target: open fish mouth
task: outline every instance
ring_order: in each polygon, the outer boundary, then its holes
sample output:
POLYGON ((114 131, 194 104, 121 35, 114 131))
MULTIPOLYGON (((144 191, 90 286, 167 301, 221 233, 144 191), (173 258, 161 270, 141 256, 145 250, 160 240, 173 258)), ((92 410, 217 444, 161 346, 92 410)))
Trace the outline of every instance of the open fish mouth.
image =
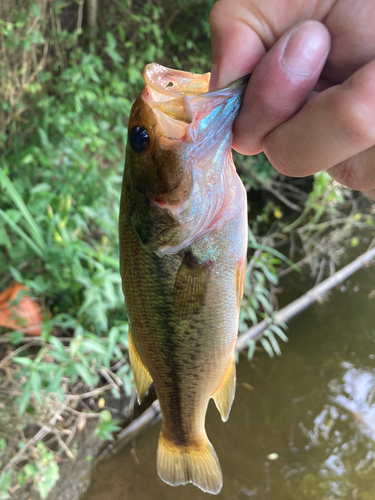
POLYGON ((154 111, 158 119, 159 125, 162 131, 160 136, 165 138, 164 144, 166 148, 170 145, 168 141, 179 140, 185 141, 191 138, 191 134, 188 133, 187 126, 193 124, 196 130, 199 122, 212 122, 209 115, 216 121, 227 122, 227 118, 231 119, 229 108, 235 107, 229 102, 238 100, 238 95, 242 96, 239 87, 245 87, 249 79, 249 76, 242 77, 224 88, 209 92, 210 72, 202 75, 167 68, 156 63, 149 63, 143 70, 143 76, 145 83, 143 97, 154 111), (228 111, 223 113, 224 107, 228 111))

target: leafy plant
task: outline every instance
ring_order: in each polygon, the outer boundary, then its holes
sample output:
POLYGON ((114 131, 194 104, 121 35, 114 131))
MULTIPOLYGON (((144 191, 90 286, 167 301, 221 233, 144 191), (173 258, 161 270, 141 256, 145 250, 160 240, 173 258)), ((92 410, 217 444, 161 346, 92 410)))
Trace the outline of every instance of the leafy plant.
POLYGON ((9 492, 12 482, 12 475, 13 471, 9 470, 8 472, 4 474, 0 474, 0 500, 7 500, 11 497, 9 492))
POLYGON ((116 423, 112 421, 111 413, 107 410, 103 410, 100 414, 99 423, 98 427, 96 428, 95 432, 101 439, 106 440, 113 440, 113 433, 118 431, 121 429, 116 423))
POLYGON ((41 498, 45 499, 59 478, 59 468, 53 452, 47 449, 43 442, 39 442, 37 445, 37 455, 32 463, 26 464, 17 476, 18 484, 21 486, 25 485, 27 482, 32 481, 36 486, 41 498))

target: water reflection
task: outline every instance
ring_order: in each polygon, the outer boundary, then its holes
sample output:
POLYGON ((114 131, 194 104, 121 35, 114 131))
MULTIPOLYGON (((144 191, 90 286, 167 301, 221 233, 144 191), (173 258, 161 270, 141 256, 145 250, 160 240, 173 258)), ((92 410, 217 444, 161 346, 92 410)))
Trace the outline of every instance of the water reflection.
MULTIPOLYGON (((290 342, 282 347, 283 357, 272 360, 264 353, 259 353, 251 364, 243 356, 238 366, 237 396, 228 422, 223 424, 214 406, 210 405, 207 418, 207 432, 219 456, 224 476, 224 486, 217 498, 228 500, 375 500, 375 367, 374 352, 375 330, 375 303, 370 294, 375 280, 375 270, 370 268, 357 274, 345 293, 334 292, 329 302, 314 306, 291 323, 289 334, 290 342), (359 287, 359 291, 354 293, 354 287, 359 287)), ((83 500, 206 500, 214 498, 191 486, 172 488, 161 482, 157 476, 155 460, 159 426, 156 426, 134 444, 132 450, 124 450, 110 460, 99 465, 94 472, 93 481, 83 500)))
MULTIPOLYGON (((328 382, 327 386, 329 391, 327 399, 331 404, 326 403, 321 411, 314 417, 313 424, 309 429, 301 420, 299 427, 303 436, 307 439, 308 443, 304 448, 305 452, 311 450, 310 458, 305 454, 301 461, 311 463, 310 467, 305 468, 293 469, 299 478, 294 477, 295 492, 293 498, 300 496, 308 498, 340 499, 353 498, 371 499, 375 498, 375 376, 375 370, 356 368, 352 363, 344 362, 341 366, 343 374, 328 382), (359 492, 368 483, 373 483, 369 491, 359 492), (315 459, 320 455, 320 460, 315 459)), ((303 455, 303 450, 294 448, 298 455, 303 455)), ((287 467, 284 471, 284 478, 288 477, 287 467)))
POLYGON ((371 372, 355 368, 351 363, 342 363, 343 367, 347 370, 343 378, 343 384, 339 386, 334 381, 331 385, 331 390, 336 394, 333 400, 351 413, 355 420, 363 426, 362 431, 367 433, 375 441, 375 374, 371 372))

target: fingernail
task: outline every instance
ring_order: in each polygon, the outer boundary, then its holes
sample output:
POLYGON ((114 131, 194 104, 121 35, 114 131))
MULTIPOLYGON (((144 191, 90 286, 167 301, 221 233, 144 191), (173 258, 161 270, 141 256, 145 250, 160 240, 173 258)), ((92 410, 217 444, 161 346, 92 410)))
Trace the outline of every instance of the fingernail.
POLYGON ((310 22, 297 28, 291 34, 286 43, 282 57, 282 63, 285 69, 294 74, 302 76, 308 76, 313 74, 317 70, 321 63, 322 59, 326 56, 329 49, 329 35, 327 30, 319 22, 310 22))
POLYGON ((219 77, 218 70, 218 65, 216 64, 212 64, 210 81, 209 84, 209 91, 216 90, 216 89, 218 81, 218 75, 219 77))

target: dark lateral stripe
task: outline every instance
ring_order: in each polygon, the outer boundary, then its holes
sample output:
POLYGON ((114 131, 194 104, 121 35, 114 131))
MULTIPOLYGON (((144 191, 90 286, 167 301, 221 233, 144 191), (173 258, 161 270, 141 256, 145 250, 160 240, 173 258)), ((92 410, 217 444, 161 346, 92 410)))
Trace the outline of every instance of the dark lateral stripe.
POLYGON ((167 291, 165 298, 170 310, 167 318, 163 317, 162 319, 167 321, 160 325, 160 331, 164 332, 163 346, 166 370, 166 377, 168 377, 168 393, 166 396, 168 400, 167 406, 169 412, 173 413, 173 418, 167 418, 171 426, 168 430, 168 433, 172 434, 174 444, 183 446, 188 444, 187 433, 183 426, 183 422, 181 392, 181 377, 176 355, 177 344, 179 340, 177 337, 172 320, 174 313, 172 298, 173 289, 170 289, 170 281, 165 279, 165 269, 164 259, 169 259, 172 257, 166 256, 161 259, 153 255, 152 258, 156 275, 164 278, 160 281, 164 281, 165 287, 161 288, 167 291))

